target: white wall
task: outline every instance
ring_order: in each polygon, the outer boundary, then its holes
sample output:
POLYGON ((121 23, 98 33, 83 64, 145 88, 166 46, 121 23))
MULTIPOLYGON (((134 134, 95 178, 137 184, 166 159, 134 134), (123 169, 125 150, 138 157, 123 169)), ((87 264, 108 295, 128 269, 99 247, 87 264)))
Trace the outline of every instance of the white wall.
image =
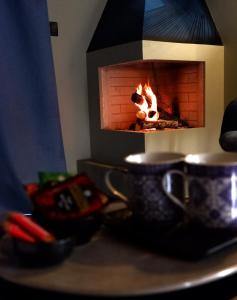
POLYGON ((208 6, 224 44, 225 48, 225 106, 233 99, 237 96, 237 20, 237 0, 206 0, 208 6))
POLYGON ((52 37, 52 45, 56 75, 57 87, 59 102, 59 107, 61 122, 64 146, 68 171, 76 173, 76 163, 78 159, 83 159, 90 158, 90 148, 89 125, 87 91, 86 66, 86 51, 107 0, 48 0, 49 20, 58 22, 59 32, 59 37, 52 37))

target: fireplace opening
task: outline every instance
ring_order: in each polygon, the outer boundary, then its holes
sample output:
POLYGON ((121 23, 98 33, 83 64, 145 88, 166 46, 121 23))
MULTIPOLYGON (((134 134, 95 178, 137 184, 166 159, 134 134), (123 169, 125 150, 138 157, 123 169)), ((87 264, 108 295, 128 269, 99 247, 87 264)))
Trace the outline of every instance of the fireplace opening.
POLYGON ((141 132, 166 130, 205 127, 205 104, 204 90, 205 74, 205 63, 198 61, 175 61, 153 60, 143 60, 138 61, 101 67, 99 69, 100 95, 100 109, 101 129, 108 130, 113 130, 141 132))

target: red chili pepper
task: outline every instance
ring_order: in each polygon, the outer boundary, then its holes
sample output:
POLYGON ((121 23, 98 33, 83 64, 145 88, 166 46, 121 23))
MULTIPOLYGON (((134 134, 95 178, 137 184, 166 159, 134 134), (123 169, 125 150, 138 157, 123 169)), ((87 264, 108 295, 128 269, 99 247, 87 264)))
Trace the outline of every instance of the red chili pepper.
POLYGON ((24 231, 17 225, 16 224, 5 221, 3 224, 3 227, 6 232, 12 237, 14 237, 22 240, 28 242, 32 243, 36 243, 36 239, 28 234, 24 231))
POLYGON ((55 239, 51 233, 50 233, 44 229, 39 225, 33 221, 28 217, 21 213, 15 212, 10 212, 8 215, 8 219, 9 221, 14 223, 22 228, 25 232, 29 234, 36 239, 37 239, 44 242, 50 242, 54 240, 55 239))

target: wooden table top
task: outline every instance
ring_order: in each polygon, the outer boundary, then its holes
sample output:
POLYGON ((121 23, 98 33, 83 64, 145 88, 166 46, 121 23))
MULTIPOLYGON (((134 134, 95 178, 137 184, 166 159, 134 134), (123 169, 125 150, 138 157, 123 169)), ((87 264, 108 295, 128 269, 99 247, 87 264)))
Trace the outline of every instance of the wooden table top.
POLYGON ((114 237, 105 229, 103 229, 95 235, 89 243, 82 245, 76 246, 72 254, 62 263, 56 266, 37 268, 28 268, 20 266, 12 257, 7 249, 10 245, 8 238, 2 238, 0 245, 0 276, 4 279, 17 284, 27 287, 36 288, 49 291, 55 291, 77 295, 100 296, 124 296, 151 295, 188 289, 224 278, 237 272, 237 246, 232 247, 198 261, 189 261, 168 257, 124 242, 114 237))

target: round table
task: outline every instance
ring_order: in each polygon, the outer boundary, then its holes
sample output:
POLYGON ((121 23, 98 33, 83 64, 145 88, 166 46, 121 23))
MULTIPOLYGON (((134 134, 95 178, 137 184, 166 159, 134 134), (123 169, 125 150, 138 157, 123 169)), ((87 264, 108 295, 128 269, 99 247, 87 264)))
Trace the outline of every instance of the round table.
POLYGON ((232 247, 198 261, 187 261, 165 256, 148 250, 143 247, 139 247, 125 242, 113 236, 104 228, 94 236, 91 241, 84 245, 76 246, 72 254, 62 263, 56 266, 37 268, 28 268, 20 266, 12 257, 7 250, 10 244, 7 238, 2 238, 0 245, 0 276, 4 279, 10 282, 21 286, 43 290, 59 292, 74 295, 118 297, 131 296, 136 296, 163 295, 169 293, 187 290, 224 279, 237 272, 237 246, 232 247))

